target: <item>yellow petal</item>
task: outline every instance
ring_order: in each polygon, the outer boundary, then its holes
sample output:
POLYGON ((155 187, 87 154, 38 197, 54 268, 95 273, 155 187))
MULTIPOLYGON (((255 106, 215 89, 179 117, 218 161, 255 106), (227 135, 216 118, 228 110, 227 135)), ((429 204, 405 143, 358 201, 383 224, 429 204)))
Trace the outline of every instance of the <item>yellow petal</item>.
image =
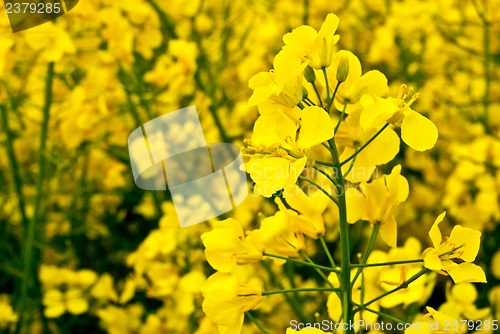
POLYGON ((448 273, 452 278, 455 283, 456 284, 464 282, 468 282, 485 283, 487 282, 485 274, 482 268, 472 263, 464 262, 453 268, 448 270, 448 273))
POLYGON ((285 49, 296 53, 302 55, 304 55, 310 50, 317 35, 316 29, 306 25, 304 25, 299 27, 292 30, 292 32, 288 33, 283 36, 283 41, 286 46, 285 49))
POLYGON ((351 224, 363 219, 367 219, 366 210, 367 203, 366 199, 360 191, 355 188, 348 188, 346 191, 347 218, 347 221, 351 224))
POLYGON ((444 218, 446 214, 446 210, 445 212, 441 213, 436 219, 428 233, 433 243, 434 248, 439 248, 437 247, 441 244, 442 238, 442 236, 440 230, 438 226, 439 224, 444 218))
POLYGON ((432 121, 418 113, 410 109, 405 110, 405 115, 401 125, 401 133, 403 141, 412 148, 418 151, 424 151, 433 147, 438 139, 438 132, 437 128, 432 121))
POLYGON ((437 254, 430 252, 425 256, 424 261, 424 266, 429 269, 435 271, 440 271, 443 267, 441 260, 437 254))
POLYGON ((278 146, 283 143, 286 137, 294 138, 297 128, 296 124, 291 119, 281 112, 275 111, 276 112, 265 113, 258 118, 255 123, 251 140, 254 145, 266 147, 278 146))
POLYGON ((339 23, 339 19, 335 14, 331 13, 329 14, 328 14, 320 29, 318 33, 318 37, 322 38, 325 37, 333 37, 338 27, 339 23))
POLYGON ((316 106, 312 106, 303 109, 302 112, 300 132, 297 142, 298 148, 303 149, 310 148, 332 138, 334 134, 334 127, 329 115, 328 115, 324 109, 316 106))
POLYGON ((69 312, 72 314, 76 315, 85 313, 88 309, 89 306, 87 300, 84 298, 82 296, 83 291, 78 289, 71 289, 66 292, 65 300, 66 298, 66 306, 69 312))
POLYGON ((380 229, 379 231, 382 239, 389 247, 396 247, 397 245, 397 223, 394 217, 395 216, 389 216, 388 219, 381 224, 380 229))
POLYGON ((466 228, 456 225, 453 229, 450 235, 448 242, 455 245, 455 247, 463 246, 456 251, 462 253, 462 254, 459 258, 467 262, 473 262, 476 257, 480 247, 481 232, 466 228))

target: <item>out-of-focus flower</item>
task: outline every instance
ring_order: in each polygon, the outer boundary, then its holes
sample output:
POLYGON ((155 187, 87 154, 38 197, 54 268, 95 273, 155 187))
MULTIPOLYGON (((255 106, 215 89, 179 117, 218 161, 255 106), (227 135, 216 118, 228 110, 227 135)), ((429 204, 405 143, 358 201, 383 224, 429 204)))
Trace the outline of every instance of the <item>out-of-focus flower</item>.
POLYGON ((492 313, 489 307, 479 309, 475 304, 478 294, 476 289, 472 283, 461 283, 460 284, 456 284, 450 287, 451 284, 448 284, 446 292, 446 302, 441 305, 438 310, 443 313, 448 314, 457 318, 471 320, 482 320, 488 317, 492 313))
POLYGON ((0 295, 0 328, 5 328, 9 325, 17 322, 18 317, 16 313, 15 313, 6 296, 2 295, 0 295))
POLYGON ((27 30, 22 33, 25 38, 27 43, 33 50, 41 52, 41 56, 45 61, 54 62, 60 61, 65 54, 75 54, 76 49, 68 32, 54 23, 49 22, 47 23, 27 30))

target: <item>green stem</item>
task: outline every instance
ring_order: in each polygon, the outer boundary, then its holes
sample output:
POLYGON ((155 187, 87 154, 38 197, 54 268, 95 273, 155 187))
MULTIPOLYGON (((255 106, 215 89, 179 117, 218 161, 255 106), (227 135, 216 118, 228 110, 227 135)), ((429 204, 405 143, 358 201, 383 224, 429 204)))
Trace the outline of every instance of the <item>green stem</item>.
POLYGON ((321 96, 319 92, 315 83, 316 82, 313 82, 311 83, 316 94, 319 102, 320 107, 323 108, 324 108, 324 107, 321 96))
POLYGON ((329 267, 323 266, 313 263, 302 261, 297 259, 269 253, 264 252, 263 255, 268 257, 280 259, 299 264, 305 266, 307 266, 331 272, 336 272, 337 270, 329 267))
MULTIPOLYGON (((357 155, 352 159, 352 160, 348 168, 344 174, 344 178, 346 178, 349 174, 353 168, 356 161, 357 155)), ((359 149, 358 148, 358 143, 355 143, 355 150, 359 149)))
POLYGON ((415 260, 410 260, 394 261, 378 263, 365 263, 355 264, 351 264, 351 267, 355 268, 358 267, 364 268, 367 267, 374 267, 383 266, 398 265, 414 263, 420 263, 425 261, 422 259, 413 259, 415 260))
MULTIPOLYGON (((329 143, 332 154, 332 159, 336 169, 336 174, 337 181, 336 183, 338 199, 340 233, 341 253, 341 264, 340 283, 342 290, 342 298, 341 298, 344 317, 344 322, 349 324, 353 322, 354 317, 352 305, 352 300, 351 279, 350 275, 351 269, 350 258, 349 235, 348 228, 345 189, 345 181, 342 174, 338 151, 335 142, 330 138, 329 143)), ((350 328, 345 332, 348 334, 353 334, 353 330, 350 328)))
POLYGON ((43 189, 45 174, 46 146, 51 106, 52 104, 52 88, 54 76, 54 62, 49 62, 47 70, 45 93, 45 100, 42 112, 42 120, 39 140, 38 157, 38 176, 36 182, 36 194, 34 206, 33 217, 29 222, 25 240, 25 247, 23 251, 23 268, 24 278, 21 284, 21 289, 20 300, 17 312, 20 318, 18 322, 18 331, 23 327, 26 319, 25 308, 28 296, 28 291, 32 288, 32 284, 38 282, 36 268, 33 267, 33 247, 35 240, 36 230, 41 221, 41 210, 42 200, 45 196, 43 189))
POLYGON ((334 167, 333 166, 331 162, 327 162, 318 160, 315 160, 315 163, 321 165, 330 167, 334 167))
POLYGON ((331 104, 332 99, 330 97, 330 89, 328 80, 326 71, 326 67, 323 67, 322 70, 324 76, 326 88, 327 95, 326 99, 327 109, 326 107, 326 111, 329 115, 329 112, 331 104))
POLYGON ((375 139, 389 126, 389 123, 386 123, 382 128, 377 131, 374 136, 373 136, 366 142, 356 151, 350 156, 347 159, 340 163, 340 167, 344 165, 355 157, 362 151, 375 139))
POLYGON ((385 297, 402 289, 404 289, 408 288, 409 284, 410 284, 428 272, 428 268, 422 268, 419 272, 414 275, 407 280, 402 283, 397 287, 382 294, 378 296, 363 304, 363 308, 385 297))
MULTIPOLYGON (((316 271, 325 282, 332 288, 333 288, 333 284, 332 283, 328 278, 320 269, 316 268, 316 271)), ((302 256, 310 263, 314 264, 313 260, 304 252, 302 251, 300 251, 301 256, 302 256)))
POLYGON ((326 292, 324 291, 333 292, 338 292, 342 291, 338 288, 329 287, 326 287, 322 288, 303 288, 287 289, 271 291, 264 291, 262 292, 262 296, 272 295, 277 294, 282 294, 298 292, 326 292))
POLYGON ((486 18, 487 2, 485 1, 485 5, 483 20, 483 37, 484 59, 484 77, 485 85, 484 89, 483 106, 483 119, 485 131, 487 134, 492 132, 489 121, 490 92, 491 80, 491 75, 490 68, 491 58, 490 35, 490 22, 486 18))
MULTIPOLYGON (((302 304, 298 303, 298 301, 287 294, 285 294, 285 298, 290 305, 292 309, 295 313, 301 322, 307 322, 307 318, 304 313, 303 311, 302 304)), ((280 281, 276 276, 270 265, 266 261, 262 261, 261 263, 268 274, 270 278, 271 283, 277 286, 279 287, 277 288, 283 289, 283 286, 280 281)))
MULTIPOLYGON (((365 264, 374 247, 378 234, 380 226, 380 222, 377 222, 373 227, 373 228, 368 244, 367 249, 366 249, 360 262, 360 264, 365 264)), ((352 280, 351 287, 352 287, 363 270, 363 266, 359 266, 357 271, 353 279, 352 280)), ((354 265, 351 266, 354 267, 354 265)))
POLYGON ((345 116, 346 109, 348 104, 348 102, 345 102, 340 116, 338 121, 336 125, 334 130, 334 134, 336 134, 345 116))
POLYGON ((263 324, 258 321, 251 313, 252 312, 247 312, 245 313, 252 322, 260 329, 262 333, 267 334, 271 334, 271 332, 264 327, 263 324))
POLYGON ((325 240, 323 236, 319 236, 319 239, 324 251, 325 251, 326 254, 330 263, 331 267, 335 269, 336 267, 335 263, 330 251, 329 250, 326 244, 325 240))
POLYGON ((305 177, 301 176, 299 176, 300 179, 305 181, 311 184, 321 191, 333 202, 338 205, 338 203, 337 199, 336 199, 323 188, 314 181, 305 177))
POLYGON ((6 136, 6 148, 9 161, 13 178, 15 191, 17 196, 19 210, 24 228, 27 229, 28 227, 28 219, 26 214, 24 196, 22 185, 22 179, 19 171, 20 171, 13 144, 13 137, 8 121, 8 111, 6 106, 0 104, 0 115, 2 119, 3 130, 6 136))

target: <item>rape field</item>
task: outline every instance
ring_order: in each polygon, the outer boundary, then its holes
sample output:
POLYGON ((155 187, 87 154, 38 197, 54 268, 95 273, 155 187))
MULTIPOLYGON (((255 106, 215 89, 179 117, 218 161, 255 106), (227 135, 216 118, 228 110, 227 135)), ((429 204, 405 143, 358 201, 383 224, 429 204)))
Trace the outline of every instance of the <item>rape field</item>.
MULTIPOLYGON (((0 333, 297 333, 500 333, 500 4, 497 0, 393 0, 293 1, 81 0, 74 9, 53 21, 13 34, 4 6, 0 12, 0 254, 0 333), (181 228, 171 191, 142 190, 135 184, 129 154, 129 135, 149 120, 189 106, 196 106, 207 143, 232 143, 241 150, 250 195, 233 210, 198 224, 181 228)), ((197 193, 185 200, 194 204, 193 220, 205 204, 197 193)), ((194 137, 187 126, 174 140, 182 143, 194 137)))

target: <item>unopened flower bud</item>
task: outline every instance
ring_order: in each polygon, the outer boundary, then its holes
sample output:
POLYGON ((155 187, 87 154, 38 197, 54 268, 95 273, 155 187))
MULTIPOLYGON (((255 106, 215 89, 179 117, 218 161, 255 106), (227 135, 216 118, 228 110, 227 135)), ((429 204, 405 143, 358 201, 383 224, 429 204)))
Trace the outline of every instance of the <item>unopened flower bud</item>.
POLYGON ((306 99, 308 96, 308 91, 303 85, 302 88, 302 95, 303 99, 306 99))
POLYGON ((344 82, 347 78, 349 71, 349 61, 347 57, 343 56, 342 56, 340 60, 339 64, 337 68, 336 78, 339 83, 342 82, 344 82))
POLYGON ((307 82, 313 83, 315 80, 316 79, 315 76, 314 70, 309 66, 307 66, 304 71, 303 73, 305 78, 307 82))

